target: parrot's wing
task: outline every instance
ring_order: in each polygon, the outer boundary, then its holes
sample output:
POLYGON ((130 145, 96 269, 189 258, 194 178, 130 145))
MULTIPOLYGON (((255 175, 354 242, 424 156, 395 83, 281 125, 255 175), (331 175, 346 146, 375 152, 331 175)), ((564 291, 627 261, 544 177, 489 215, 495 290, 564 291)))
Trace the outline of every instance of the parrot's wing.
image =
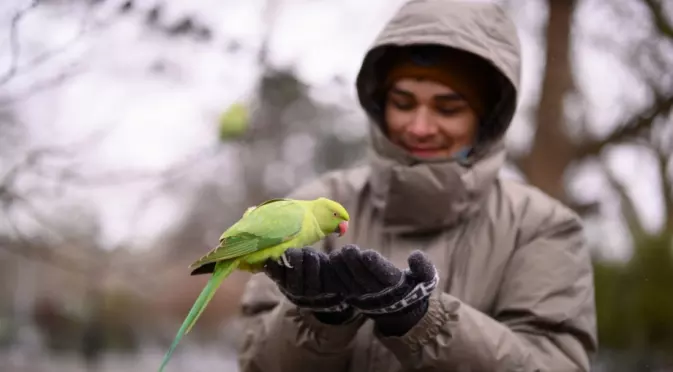
POLYGON ((289 201, 292 199, 282 198, 274 198, 265 201, 257 205, 247 208, 242 217, 246 217, 249 213, 258 208, 264 205, 280 201, 289 201))
POLYGON ((294 200, 286 198, 274 198, 265 201, 257 205, 255 208, 258 208, 262 206, 276 202, 294 202, 294 200))
POLYGON ((253 206, 248 208, 247 208, 242 217, 245 217, 251 212, 258 207, 254 206, 253 206))
POLYGON ((257 251, 275 246, 293 238, 300 233, 306 211, 303 206, 290 200, 279 200, 277 204, 260 207, 246 213, 244 217, 223 234, 217 247, 191 265, 190 269, 209 263, 240 257, 257 251))

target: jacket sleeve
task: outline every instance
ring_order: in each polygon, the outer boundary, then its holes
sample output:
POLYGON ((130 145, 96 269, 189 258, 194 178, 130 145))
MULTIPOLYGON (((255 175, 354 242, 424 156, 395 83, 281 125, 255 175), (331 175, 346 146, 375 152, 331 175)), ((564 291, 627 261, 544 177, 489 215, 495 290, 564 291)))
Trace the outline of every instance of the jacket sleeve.
MULTIPOLYGON (((320 322, 309 312, 299 309, 286 300, 273 281, 262 273, 252 276, 246 286, 241 303, 244 332, 242 343, 239 352, 239 366, 241 372, 300 372, 305 371, 342 372, 347 370, 356 333, 364 321, 360 316, 351 322, 340 325, 329 325, 320 322)), ((321 196, 329 197, 341 202, 335 195, 349 195, 354 193, 349 190, 340 190, 345 187, 335 172, 327 175, 297 190, 289 197, 299 199, 311 199, 321 196)), ((313 247, 328 252, 333 242, 329 238, 313 247)))
POLYGON ((515 251, 505 271, 492 318, 446 293, 436 295, 431 298, 428 311, 422 320, 405 335, 398 337, 377 336, 407 370, 440 371, 590 371, 590 354, 596 350, 595 311, 592 267, 581 224, 574 215, 554 223, 550 223, 515 251))

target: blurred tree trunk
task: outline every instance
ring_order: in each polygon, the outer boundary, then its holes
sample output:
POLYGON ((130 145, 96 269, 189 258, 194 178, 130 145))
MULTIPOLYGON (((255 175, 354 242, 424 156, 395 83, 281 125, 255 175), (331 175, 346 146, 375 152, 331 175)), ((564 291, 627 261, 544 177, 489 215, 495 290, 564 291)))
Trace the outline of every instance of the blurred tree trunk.
POLYGON ((316 173, 341 167, 354 163, 363 152, 366 141, 340 138, 333 131, 334 126, 344 118, 344 111, 337 105, 324 104, 317 102, 310 96, 308 88, 291 69, 277 69, 268 60, 269 43, 273 34, 275 20, 282 4, 281 0, 267 0, 263 16, 267 28, 263 38, 258 56, 258 62, 262 69, 261 76, 254 93, 252 108, 247 132, 242 139, 241 153, 242 175, 246 196, 242 202, 241 209, 270 198, 284 196, 316 173), (294 137, 311 138, 313 146, 307 141, 290 142, 294 137))
MULTIPOLYGON (((670 358, 673 350, 673 322, 670 315, 673 310, 673 301, 668 300, 673 289, 673 253, 671 249, 673 242, 673 134, 670 130, 673 107, 673 89, 670 85, 673 60, 667 54, 673 44, 673 15, 666 11, 665 0, 633 0, 629 2, 616 2, 605 6, 619 8, 624 15, 623 28, 636 27, 635 7, 642 6, 649 13, 652 30, 651 36, 628 50, 630 69, 649 87, 652 99, 650 103, 619 119, 612 131, 601 138, 573 138, 569 131, 576 123, 569 122, 565 113, 565 101, 575 90, 571 60, 572 21, 577 1, 548 0, 549 16, 546 32, 546 59, 539 105, 535 117, 536 130, 529 153, 514 161, 530 183, 582 213, 583 208, 575 204, 567 190, 565 179, 573 164, 596 158, 602 163, 601 155, 607 147, 634 143, 654 155, 658 168, 663 211, 663 226, 656 231, 647 231, 642 215, 637 212, 639 201, 623 182, 612 174, 612 170, 604 163, 605 175, 621 205, 621 215, 632 238, 634 255, 627 263, 594 262, 599 339, 603 350, 615 350, 630 358, 637 359, 653 368, 673 362, 670 358)), ((637 362, 625 368, 632 370, 637 362)))
MULTIPOLYGON (((540 100, 535 115, 535 133, 529 152, 512 160, 530 183, 584 215, 596 212, 596 203, 581 205, 568 194, 566 176, 573 165, 599 156, 607 146, 631 143, 645 143, 659 158, 667 220, 666 225, 673 228, 673 197, 670 193, 671 185, 666 168, 670 163, 671 149, 663 150, 661 145, 654 145, 657 124, 673 110, 673 91, 654 87, 664 81, 670 70, 666 59, 657 54, 663 49, 658 43, 673 42, 671 22, 665 13, 663 3, 655 0, 633 0, 645 6, 651 15, 651 21, 654 28, 654 37, 632 54, 638 55, 633 64, 637 74, 641 74, 644 81, 651 84, 654 98, 650 105, 621 119, 613 131, 602 138, 591 138, 588 134, 581 138, 572 138, 570 130, 586 123, 572 123, 567 120, 565 101, 576 92, 572 62, 572 24, 577 4, 577 0, 547 0, 549 13, 546 31, 546 60, 542 81, 540 100), (662 71, 645 71, 653 61, 657 61, 656 68, 662 71)), ((638 229, 639 222, 631 221, 632 226, 638 229)), ((638 217, 630 214, 627 218, 638 217)), ((623 6, 615 4, 610 6, 618 7, 623 6)))
POLYGON ((288 109, 296 103, 307 98, 305 88, 301 82, 291 73, 276 70, 270 67, 266 67, 258 87, 255 98, 256 104, 251 116, 249 130, 243 143, 241 158, 246 195, 244 207, 256 204, 269 198, 283 196, 280 192, 271 190, 267 181, 267 172, 280 172, 282 169, 271 169, 272 166, 280 167, 284 160, 284 151, 285 141, 293 132, 291 123, 287 114, 288 109))
POLYGON ((305 88, 293 73, 286 71, 278 71, 271 66, 268 60, 269 45, 274 29, 275 21, 281 5, 281 0, 267 0, 262 15, 265 22, 266 28, 258 55, 258 63, 262 68, 260 81, 258 83, 253 100, 254 102, 251 112, 249 130, 244 139, 241 158, 246 196, 242 203, 242 207, 253 205, 270 198, 281 196, 272 193, 266 181, 267 174, 272 166, 283 160, 283 149, 284 141, 289 133, 288 128, 290 124, 283 121, 284 113, 292 104, 306 95, 305 88))
POLYGON ((565 97, 574 90, 572 67, 570 60, 572 20, 576 3, 576 0, 548 0, 549 18, 546 33, 546 60, 540 101, 536 114, 537 127, 530 152, 521 163, 521 169, 530 182, 553 197, 565 203, 569 203, 564 182, 564 175, 569 165, 573 162, 575 155, 575 146, 567 132, 567 127, 564 105, 565 97))

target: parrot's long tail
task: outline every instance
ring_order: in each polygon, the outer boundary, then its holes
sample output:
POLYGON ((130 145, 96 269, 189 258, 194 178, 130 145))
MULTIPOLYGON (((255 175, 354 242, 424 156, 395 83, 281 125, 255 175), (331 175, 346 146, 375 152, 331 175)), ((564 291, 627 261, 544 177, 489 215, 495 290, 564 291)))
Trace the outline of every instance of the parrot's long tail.
POLYGON ((226 277, 230 275, 238 266, 240 262, 239 260, 230 260, 218 262, 210 279, 191 308, 164 358, 158 372, 162 372, 171 357, 173 352, 183 336, 189 332, 200 316, 214 295, 217 289, 226 277))

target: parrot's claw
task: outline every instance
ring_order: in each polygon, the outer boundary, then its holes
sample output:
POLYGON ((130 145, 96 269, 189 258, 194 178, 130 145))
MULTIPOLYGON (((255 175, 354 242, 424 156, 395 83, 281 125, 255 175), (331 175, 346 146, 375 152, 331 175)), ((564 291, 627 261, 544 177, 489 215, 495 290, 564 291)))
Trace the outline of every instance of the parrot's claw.
POLYGON ((286 267, 289 268, 293 268, 290 264, 288 259, 286 255, 283 253, 280 257, 281 264, 286 267))

